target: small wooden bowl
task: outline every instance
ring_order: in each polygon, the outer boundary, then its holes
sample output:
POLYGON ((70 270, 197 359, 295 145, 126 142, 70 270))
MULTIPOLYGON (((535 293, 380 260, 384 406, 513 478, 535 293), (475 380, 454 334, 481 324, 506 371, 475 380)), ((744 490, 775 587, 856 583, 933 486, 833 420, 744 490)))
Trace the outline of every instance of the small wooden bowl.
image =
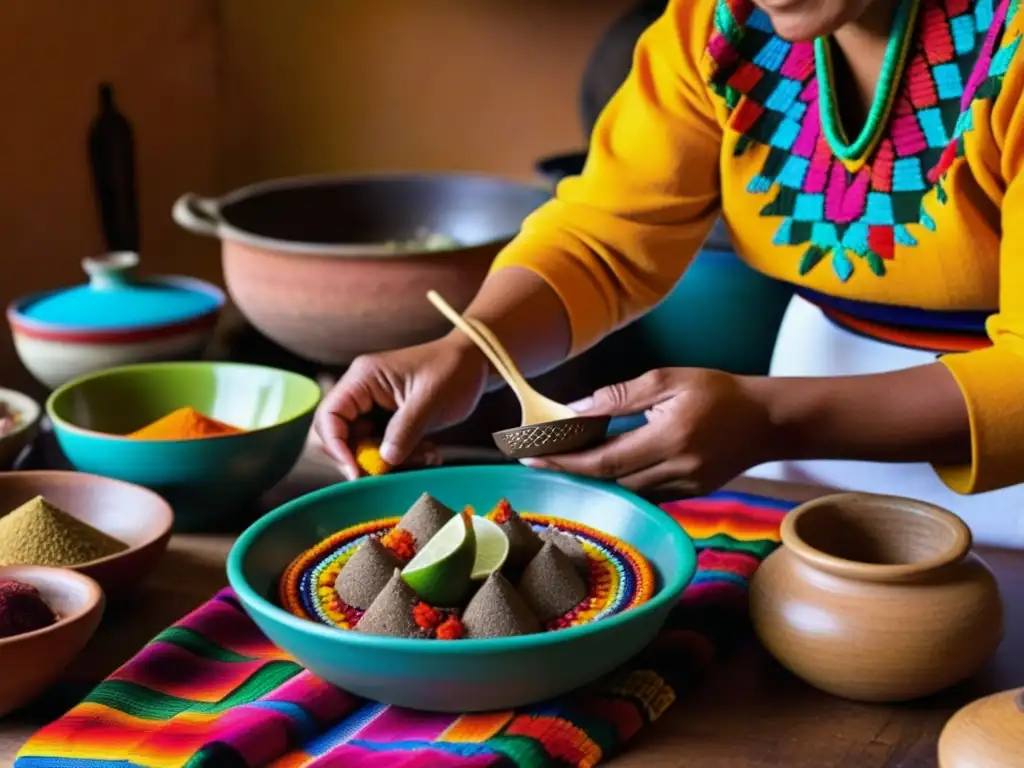
POLYGON ((576 452, 595 446, 605 438, 610 420, 610 416, 585 416, 516 427, 496 432, 492 436, 497 446, 502 453, 510 458, 517 459, 576 452))
POLYGON ((974 675, 997 647, 1003 631, 1002 606, 997 583, 986 565, 971 552, 971 532, 959 517, 939 507, 905 498, 858 493, 844 493, 823 497, 802 505, 785 517, 781 529, 782 547, 771 554, 755 572, 750 588, 750 611, 755 630, 765 647, 782 665, 807 682, 827 692, 853 700, 879 702, 907 701, 937 692, 974 675))
POLYGON ((0 580, 13 580, 33 585, 57 616, 57 622, 46 628, 0 640, 0 717, 27 703, 52 684, 81 651, 98 628, 105 605, 104 595, 99 585, 92 579, 74 571, 33 566, 0 566, 0 580))
POLYGON ((34 440, 38 433, 42 414, 42 407, 34 400, 28 396, 13 390, 0 388, 0 405, 6 405, 21 416, 21 423, 12 431, 0 436, 0 470, 5 470, 11 467, 25 448, 34 440))
POLYGON ((974 768, 978 766, 1016 766, 1024 763, 1024 688, 993 694, 970 703, 953 715, 943 728, 938 741, 938 756, 939 768, 974 768))
POLYGON ((0 517, 39 495, 69 514, 128 545, 128 550, 70 568, 96 580, 110 598, 120 597, 140 584, 156 564, 168 545, 173 522, 173 513, 168 503, 156 493, 140 486, 104 477, 67 471, 0 472, 0 517))

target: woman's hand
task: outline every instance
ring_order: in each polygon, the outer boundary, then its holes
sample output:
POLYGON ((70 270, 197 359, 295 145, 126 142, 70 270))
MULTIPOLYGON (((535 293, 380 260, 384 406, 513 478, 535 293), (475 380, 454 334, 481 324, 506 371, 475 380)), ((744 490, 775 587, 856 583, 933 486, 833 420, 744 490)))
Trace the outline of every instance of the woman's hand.
POLYGON ((694 495, 711 492, 751 467, 771 459, 773 430, 767 407, 759 401, 750 380, 719 371, 685 368, 656 369, 634 380, 600 389, 589 399, 573 406, 581 415, 628 415, 644 412, 649 423, 590 450, 572 454, 522 460, 526 465, 598 478, 614 479, 627 488, 638 490, 673 482, 694 495))
POLYGON ((380 449, 381 457, 392 466, 401 465, 409 459, 425 433, 453 425, 468 417, 480 399, 488 379, 487 361, 466 338, 454 333, 442 339, 414 347, 357 358, 319 406, 315 420, 315 428, 325 450, 337 463, 347 479, 356 479, 362 474, 349 444, 367 433, 369 425, 365 417, 377 408, 395 412, 388 422, 380 449))

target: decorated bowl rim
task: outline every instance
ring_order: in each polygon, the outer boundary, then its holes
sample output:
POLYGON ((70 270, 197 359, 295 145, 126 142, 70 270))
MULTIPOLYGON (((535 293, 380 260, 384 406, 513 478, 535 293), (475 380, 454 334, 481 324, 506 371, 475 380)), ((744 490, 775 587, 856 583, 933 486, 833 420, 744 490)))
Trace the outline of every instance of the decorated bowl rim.
MULTIPOLYGON (((641 605, 597 621, 559 630, 515 637, 464 639, 454 642, 426 642, 421 639, 368 635, 342 630, 295 616, 258 593, 248 582, 243 573, 243 558, 250 547, 268 528, 302 508, 323 498, 346 493, 351 483, 340 483, 317 490, 286 503, 265 515, 246 529, 233 544, 227 559, 228 581, 247 610, 254 610, 298 633, 356 647, 397 652, 416 652, 435 655, 484 654, 526 650, 572 642, 631 623, 677 603, 696 572, 697 556, 692 540, 672 518, 655 504, 613 484, 515 465, 501 466, 447 467, 421 470, 411 474, 440 478, 462 474, 468 470, 497 479, 541 473, 545 482, 566 483, 619 497, 646 514, 679 551, 683 562, 675 574, 658 574, 662 582, 653 597, 641 605)), ((360 487, 410 481, 400 474, 359 478, 360 487)))
POLYGON ((241 433, 203 437, 202 442, 244 439, 251 435, 265 433, 309 418, 319 405, 324 393, 319 383, 309 377, 299 373, 269 366, 225 361, 166 361, 158 362, 138 363, 114 367, 88 373, 70 380, 53 391, 46 400, 45 412, 55 427, 70 433, 86 437, 126 443, 142 446, 166 446, 170 444, 187 444, 194 441, 170 440, 137 440, 124 435, 113 434, 87 428, 72 423, 57 414, 55 403, 73 389, 88 382, 113 375, 135 371, 168 368, 238 368, 268 371, 299 380, 311 386, 315 394, 300 412, 289 418, 264 426, 246 430, 241 433))

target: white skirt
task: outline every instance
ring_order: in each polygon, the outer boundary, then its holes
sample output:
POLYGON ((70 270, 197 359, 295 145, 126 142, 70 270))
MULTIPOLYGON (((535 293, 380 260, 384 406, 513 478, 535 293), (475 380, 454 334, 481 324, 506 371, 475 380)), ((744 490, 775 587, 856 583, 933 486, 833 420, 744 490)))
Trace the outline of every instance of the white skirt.
MULTIPOLYGON (((758 466, 748 472, 750 476, 834 487, 839 489, 891 494, 923 500, 953 511, 971 527, 976 543, 1024 549, 1024 484, 969 497, 952 492, 937 476, 929 464, 892 464, 852 461, 815 460, 771 463, 758 466)), ((936 360, 935 353, 901 347, 861 337, 840 328, 828 320, 817 307, 801 297, 793 297, 783 320, 772 359, 770 374, 774 376, 801 377, 853 375, 888 372, 930 363, 936 360)))

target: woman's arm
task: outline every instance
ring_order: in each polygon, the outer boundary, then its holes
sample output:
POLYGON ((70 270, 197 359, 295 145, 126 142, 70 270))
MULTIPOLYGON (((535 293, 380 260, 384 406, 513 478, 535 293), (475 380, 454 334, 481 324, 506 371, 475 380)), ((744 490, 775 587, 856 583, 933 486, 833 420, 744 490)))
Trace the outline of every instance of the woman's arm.
POLYGON ((561 182, 555 198, 527 218, 520 234, 498 255, 491 272, 466 314, 485 322, 504 343, 527 375, 541 373, 584 349, 656 304, 672 289, 709 233, 719 212, 719 161, 722 133, 710 101, 700 63, 712 24, 715 0, 672 0, 667 10, 638 40, 631 73, 604 111, 594 131, 585 168, 580 175, 561 182))
POLYGON ((971 462, 971 428, 964 396, 947 367, 940 362, 889 373, 831 378, 751 378, 746 381, 753 396, 761 402, 772 426, 769 435, 773 445, 768 447, 772 460, 803 459, 846 459, 891 462, 927 462, 939 465, 965 465, 971 462))

